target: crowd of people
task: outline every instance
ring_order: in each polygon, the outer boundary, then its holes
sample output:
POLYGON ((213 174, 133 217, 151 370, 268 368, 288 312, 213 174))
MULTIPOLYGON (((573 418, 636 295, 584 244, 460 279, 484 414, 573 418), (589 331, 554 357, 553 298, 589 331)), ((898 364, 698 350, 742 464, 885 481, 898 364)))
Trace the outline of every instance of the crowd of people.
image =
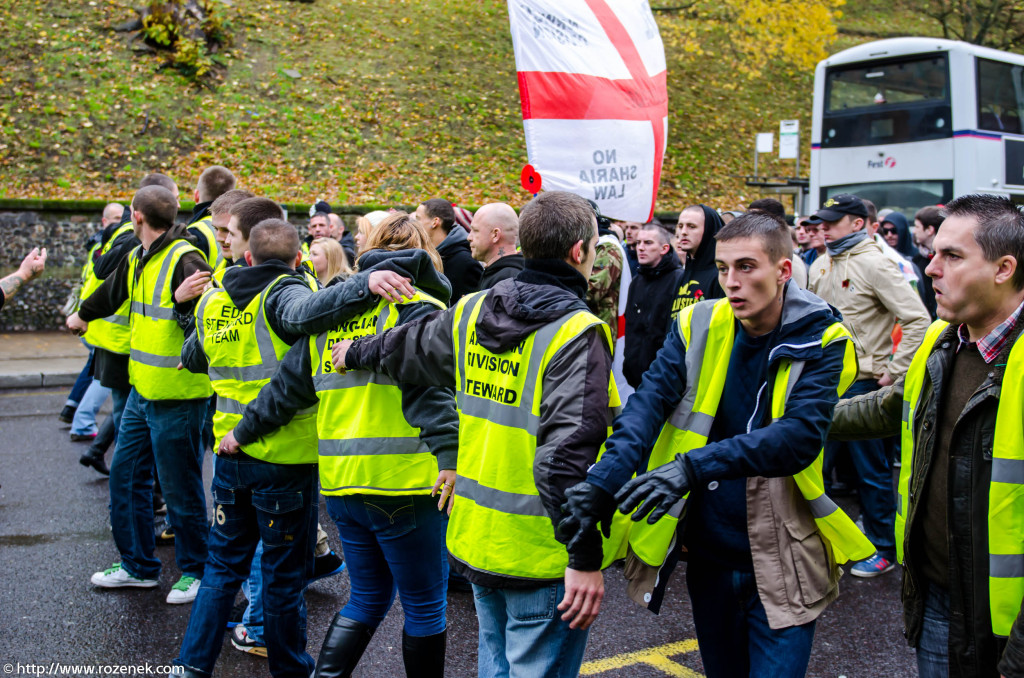
MULTIPOLYGON (((63 412, 73 440, 92 442, 80 462, 110 477, 110 520, 120 560, 90 579, 97 588, 156 588, 161 565, 154 545, 173 542, 180 576, 166 602, 194 605, 176 664, 189 676, 211 675, 228 627, 235 648, 267 655, 272 676, 350 676, 398 593, 404 612, 402 650, 407 676, 444 675, 448 584, 471 586, 478 615, 479 676, 576 676, 604 594, 604 568, 622 560, 630 597, 657 613, 672 571, 683 561, 703 667, 708 676, 803 676, 810 660, 816 620, 838 595, 843 564, 854 577, 880 577, 902 563, 904 617, 921 676, 1024 676, 1024 351, 1019 320, 1024 298, 1024 216, 1008 199, 974 194, 906 216, 849 193, 830 197, 815 214, 788 222, 783 204, 767 198, 727 213, 702 204, 682 208, 675 225, 611 221, 590 201, 565 191, 541 192, 520 211, 494 202, 472 213, 443 198, 424 199, 411 214, 397 209, 359 216, 352 234, 324 200, 312 205, 304 240, 277 202, 237 188, 230 170, 214 165, 199 176, 189 223, 178 222, 179 188, 165 174, 146 175, 128 206, 109 204, 83 270, 80 298, 66 322, 90 347, 90 359, 63 412), (351 597, 330 623, 316 662, 307 651, 303 591, 310 581, 345 570, 351 597), (345 561, 331 551, 317 517, 320 493, 339 534, 345 561), (856 523, 833 499, 855 491, 861 507, 856 523), (217 451, 209 489, 201 476, 204 452, 217 451), (100 425, 95 414, 109 395, 113 415, 100 425), (154 513, 166 507, 166 523, 153 528, 154 513)), ((15 274, 0 281, 0 303, 42 270, 46 252, 32 251, 15 274)))

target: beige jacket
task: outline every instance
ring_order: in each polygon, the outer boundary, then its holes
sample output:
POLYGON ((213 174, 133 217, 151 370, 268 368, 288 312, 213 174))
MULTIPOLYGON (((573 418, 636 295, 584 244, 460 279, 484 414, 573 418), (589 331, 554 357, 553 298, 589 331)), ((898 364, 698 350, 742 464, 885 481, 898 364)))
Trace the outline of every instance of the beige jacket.
MULTIPOLYGON (((806 501, 802 496, 792 477, 750 477, 746 483, 747 505, 747 527, 759 597, 764 607, 770 628, 781 629, 814 621, 838 595, 838 582, 843 573, 815 522, 806 501)), ((661 568, 648 566, 630 550, 627 554, 624 574, 628 582, 627 593, 636 602, 646 608, 662 574, 661 568)), ((677 543, 670 548, 679 548, 677 543)))
POLYGON ((843 323, 853 337, 859 364, 858 379, 878 379, 887 373, 893 380, 906 373, 915 352, 922 342, 930 322, 930 317, 920 298, 898 269, 872 240, 867 239, 834 258, 826 253, 810 264, 808 289, 838 309, 843 314, 843 323), (903 337, 894 356, 892 350, 891 332, 897 321, 903 328, 903 337))

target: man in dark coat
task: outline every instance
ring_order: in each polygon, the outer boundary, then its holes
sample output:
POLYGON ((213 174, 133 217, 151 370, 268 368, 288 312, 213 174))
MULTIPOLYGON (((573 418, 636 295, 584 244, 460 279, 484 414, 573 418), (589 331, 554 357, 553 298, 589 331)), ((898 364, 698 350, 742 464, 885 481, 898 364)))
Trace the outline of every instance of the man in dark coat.
POLYGON ((433 198, 420 204, 415 211, 415 216, 419 224, 423 226, 442 259, 445 277, 451 282, 452 290, 450 305, 454 306, 462 296, 479 290, 484 267, 473 259, 466 231, 461 228, 453 229, 455 222, 455 212, 450 201, 438 198, 433 198))
POLYGON ((672 235, 660 224, 648 223, 640 230, 636 238, 636 246, 639 263, 638 273, 629 286, 625 319, 625 339, 623 372, 628 384, 634 388, 639 387, 643 375, 653 361, 662 344, 673 319, 681 306, 679 296, 683 275, 682 267, 671 245, 672 235))

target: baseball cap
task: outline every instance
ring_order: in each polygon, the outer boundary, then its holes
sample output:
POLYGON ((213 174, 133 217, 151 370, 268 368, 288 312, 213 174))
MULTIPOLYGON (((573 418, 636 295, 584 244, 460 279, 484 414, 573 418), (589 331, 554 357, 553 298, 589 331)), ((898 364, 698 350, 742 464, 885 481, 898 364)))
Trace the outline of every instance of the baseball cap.
POLYGON ((852 194, 838 194, 827 199, 819 210, 812 215, 806 222, 810 223, 831 222, 840 220, 847 215, 857 216, 867 218, 868 210, 860 198, 852 194))

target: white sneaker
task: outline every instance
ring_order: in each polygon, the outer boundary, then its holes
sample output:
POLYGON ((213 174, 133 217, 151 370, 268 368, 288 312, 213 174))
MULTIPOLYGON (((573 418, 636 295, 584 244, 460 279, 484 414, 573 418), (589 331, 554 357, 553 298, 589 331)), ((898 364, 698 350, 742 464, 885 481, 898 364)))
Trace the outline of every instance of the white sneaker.
POLYGON ((90 580, 93 585, 106 588, 134 587, 145 588, 155 588, 158 584, 157 579, 150 579, 138 578, 133 576, 123 569, 120 563, 114 563, 112 567, 104 571, 94 573, 90 580))
POLYGON ((185 604, 193 602, 197 594, 201 584, 201 580, 193 577, 183 575, 172 587, 167 596, 166 602, 170 604, 185 604))

